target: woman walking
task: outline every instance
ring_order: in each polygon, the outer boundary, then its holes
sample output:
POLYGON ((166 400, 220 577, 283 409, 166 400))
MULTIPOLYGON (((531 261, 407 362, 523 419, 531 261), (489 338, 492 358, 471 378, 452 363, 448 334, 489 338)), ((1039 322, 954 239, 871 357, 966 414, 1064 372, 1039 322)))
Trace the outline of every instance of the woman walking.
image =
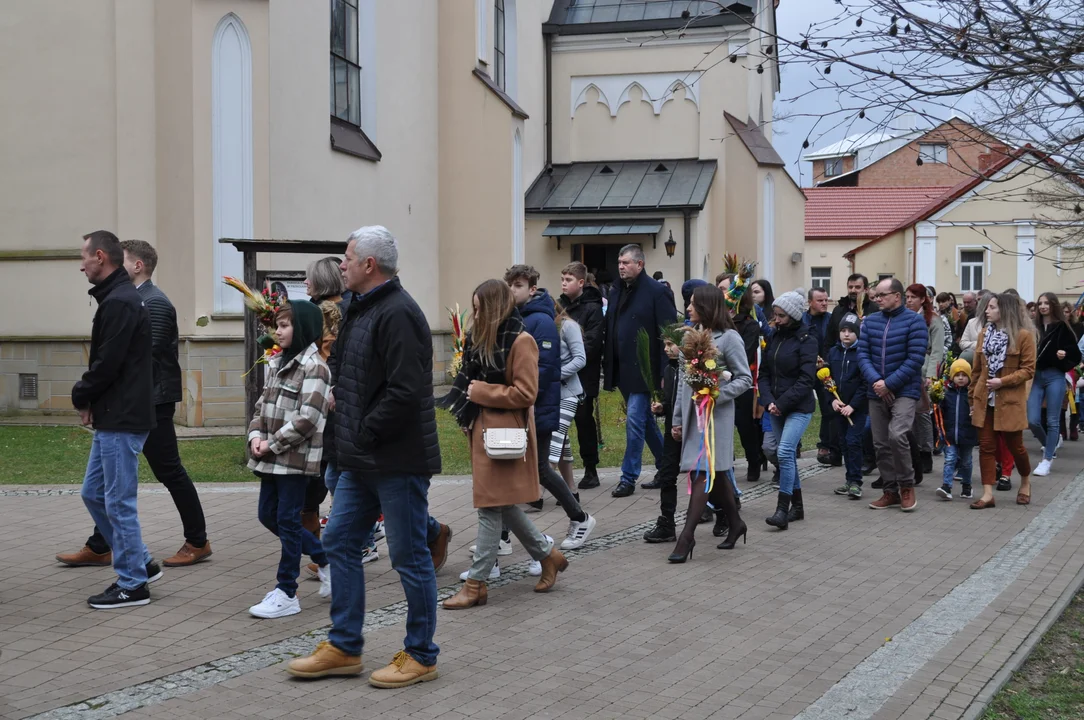
POLYGON ((536 499, 540 495, 537 441, 532 409, 538 392, 538 346, 526 330, 510 289, 503 281, 491 279, 478 286, 473 297, 474 314, 472 328, 466 338, 462 367, 445 402, 470 442, 474 502, 478 516, 478 532, 475 556, 464 585, 457 594, 444 602, 445 609, 463 609, 487 603, 487 579, 495 562, 503 525, 516 535, 532 558, 542 564, 542 574, 535 588, 535 592, 547 592, 555 584, 557 574, 567 569, 568 561, 534 525, 518 505, 536 499), (502 429, 527 429, 525 454, 515 459, 494 459, 487 454, 486 431, 502 429))
POLYGON ((1023 305, 1012 295, 1004 293, 988 297, 985 308, 985 327, 979 331, 975 352, 975 361, 969 394, 972 424, 979 428, 980 468, 984 495, 969 506, 973 509, 995 508, 993 490, 997 479, 997 433, 1001 434, 1015 461, 1021 480, 1017 501, 1022 506, 1030 503, 1031 464, 1022 439, 1023 431, 1028 425, 1026 414, 1026 385, 1035 375, 1036 346, 1030 323, 1025 319, 1023 305))
POLYGON ((1033 472, 1037 476, 1048 476, 1057 449, 1061 442, 1059 431, 1063 403, 1067 390, 1065 375, 1081 361, 1081 353, 1077 346, 1078 339, 1064 315, 1055 293, 1046 292, 1040 295, 1036 305, 1038 321, 1037 332, 1038 339, 1034 381, 1027 402, 1027 418, 1032 433, 1043 446, 1043 458, 1033 472), (1042 417, 1044 400, 1047 420, 1045 431, 1042 425, 1042 417))
POLYGON ((695 529, 708 504, 725 515, 729 533, 719 549, 732 549, 739 537, 745 538, 747 529, 738 512, 736 494, 729 473, 733 465, 733 445, 735 425, 735 399, 753 387, 743 340, 736 330, 727 310, 723 293, 716 286, 706 285, 695 289, 688 310, 690 321, 695 328, 710 331, 718 356, 717 363, 731 373, 730 381, 720 383, 712 414, 714 429, 714 448, 713 467, 700 472, 704 459, 701 450, 705 442, 704 433, 707 423, 698 423, 696 406, 690 385, 680 377, 674 410, 672 436, 682 443, 680 470, 690 473, 691 494, 685 525, 669 558, 671 563, 683 563, 691 557, 695 542, 695 529), (714 473, 709 495, 707 472, 714 473))
POLYGON ((790 522, 804 519, 804 506, 796 463, 797 448, 816 408, 814 388, 818 347, 816 339, 801 321, 804 309, 805 291, 800 288, 776 298, 772 311, 775 330, 763 355, 758 384, 760 404, 767 410, 778 444, 776 452, 780 471, 779 489, 776 512, 766 519, 766 523, 785 531, 790 522))
POLYGON ((739 301, 733 319, 735 328, 742 338, 750 371, 753 375, 754 386, 735 399, 735 422, 747 462, 747 482, 759 482, 762 466, 767 462, 763 459, 762 448, 764 430, 762 424, 762 410, 756 403, 755 377, 760 348, 760 327, 754 316, 754 307, 751 295, 745 292, 739 301))
POLYGON ((928 340, 925 360, 923 366, 923 384, 921 389, 922 399, 916 411, 912 432, 917 440, 921 462, 921 471, 927 474, 932 472, 933 448, 934 444, 930 402, 927 390, 935 379, 939 378, 939 368, 945 357, 945 334, 944 325, 933 309, 933 305, 925 286, 921 284, 913 284, 906 288, 905 297, 906 307, 922 316, 928 329, 928 340))

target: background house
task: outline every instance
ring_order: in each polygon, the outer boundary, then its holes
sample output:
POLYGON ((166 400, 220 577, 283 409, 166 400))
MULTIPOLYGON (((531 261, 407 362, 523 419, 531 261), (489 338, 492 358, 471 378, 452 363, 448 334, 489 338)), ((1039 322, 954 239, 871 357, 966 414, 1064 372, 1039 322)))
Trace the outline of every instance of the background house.
MULTIPOLYGON (((255 0, 46 0, 7 7, 0 33, 0 88, 5 96, 0 154, 0 202, 9 230, 0 240, 0 291, 9 306, 29 302, 29 312, 12 314, 0 331, 0 411, 70 412, 69 389, 85 367, 93 305, 77 262, 82 233, 101 228, 154 244, 161 259, 155 279, 177 306, 186 392, 176 419, 187 425, 237 424, 243 420, 243 328, 240 296, 220 283, 222 275, 242 275, 240 254, 219 237, 342 239, 361 224, 385 224, 402 243, 402 278, 439 334, 447 328, 446 306, 468 304, 472 288, 516 262, 533 262, 555 286, 559 268, 576 256, 599 270, 615 270, 615 249, 630 241, 644 245, 650 268, 673 282, 718 273, 724 251, 756 258, 776 286, 799 285, 804 274, 801 237, 804 198, 770 145, 770 122, 780 76, 770 46, 777 3, 772 0, 737 0, 724 10, 716 3, 649 3, 615 0, 461 0, 286 2, 255 0)), ((260 254, 261 271, 302 271, 313 256, 260 254)), ((442 376, 448 348, 442 337, 434 366, 442 376)))

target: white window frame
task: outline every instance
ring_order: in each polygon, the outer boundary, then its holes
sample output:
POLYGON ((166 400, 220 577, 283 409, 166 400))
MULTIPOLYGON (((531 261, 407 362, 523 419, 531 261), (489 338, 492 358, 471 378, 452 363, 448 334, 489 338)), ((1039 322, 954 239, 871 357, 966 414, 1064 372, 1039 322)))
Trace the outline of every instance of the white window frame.
POLYGON ((948 143, 919 143, 919 157, 924 163, 943 164, 947 164, 948 160, 948 143))
POLYGON ((477 48, 476 52, 479 64, 484 67, 488 67, 490 47, 492 39, 489 30, 491 10, 491 0, 476 0, 476 16, 477 28, 476 32, 477 48))
POLYGON ((811 274, 810 287, 811 290, 816 288, 823 289, 831 299, 832 295, 831 288, 832 276, 832 267, 810 267, 811 274), (828 274, 818 276, 818 271, 824 271, 828 274))
POLYGON ((824 161, 824 175, 826 178, 840 176, 843 172, 843 157, 837 158, 829 158, 824 161))
POLYGON ((508 46, 507 37, 507 16, 505 0, 492 0, 492 9, 494 17, 493 26, 493 56, 491 78, 499 88, 505 90, 507 82, 507 50, 508 46))
MULTIPOLYGON (((959 245, 956 249, 956 275, 960 279, 959 284, 961 292, 975 292, 980 291, 986 287, 985 277, 989 277, 992 270, 988 255, 989 247, 982 245, 959 245), (962 272, 965 267, 970 268, 978 266, 974 263, 970 262, 965 265, 962 258, 963 252, 977 252, 982 252, 982 260, 981 267, 986 272, 980 272, 981 283, 982 287, 978 288, 968 287, 964 287, 964 278, 962 272)), ((974 280, 973 274, 970 280, 974 280)))
POLYGON ((347 23, 343 54, 337 54, 329 38, 330 108, 332 117, 360 128, 362 124, 363 93, 362 86, 363 82, 361 60, 361 24, 360 19, 361 9, 357 0, 331 0, 329 7, 329 28, 334 16, 335 3, 341 3, 349 20, 349 8, 354 11, 355 23, 347 23), (346 117, 338 116, 336 98, 336 59, 346 64, 347 107, 346 117), (352 98, 350 77, 355 71, 357 76, 357 96, 352 98), (354 57, 351 59, 351 39, 354 40, 354 57))

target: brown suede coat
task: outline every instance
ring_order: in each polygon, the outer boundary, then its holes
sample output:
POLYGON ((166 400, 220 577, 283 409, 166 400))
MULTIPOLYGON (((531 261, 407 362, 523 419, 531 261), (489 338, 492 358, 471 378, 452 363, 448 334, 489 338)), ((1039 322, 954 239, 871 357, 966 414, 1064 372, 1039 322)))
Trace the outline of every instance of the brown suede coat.
POLYGON ((536 501, 541 495, 539 481, 538 452, 533 407, 538 393, 539 373, 537 344, 530 334, 523 332, 517 337, 508 353, 506 371, 506 384, 494 384, 477 381, 471 385, 471 400, 483 408, 470 430, 470 438, 474 504, 476 508, 512 505, 536 501), (483 428, 522 428, 526 419, 528 430, 527 456, 517 460, 492 460, 485 452, 483 441, 483 428))
MULTIPOLYGON (((998 375, 1002 382, 1001 388, 995 391, 994 418, 994 430, 1004 432, 1022 431, 1028 428, 1027 411, 1027 400, 1030 383, 1035 374, 1036 346, 1033 333, 1027 330, 1021 330, 1016 337, 1016 351, 1007 354, 1004 366, 998 375)), ((975 352, 969 396, 971 401, 973 426, 981 427, 985 424, 988 400, 988 368, 982 347, 985 337, 985 326, 979 332, 975 352)))

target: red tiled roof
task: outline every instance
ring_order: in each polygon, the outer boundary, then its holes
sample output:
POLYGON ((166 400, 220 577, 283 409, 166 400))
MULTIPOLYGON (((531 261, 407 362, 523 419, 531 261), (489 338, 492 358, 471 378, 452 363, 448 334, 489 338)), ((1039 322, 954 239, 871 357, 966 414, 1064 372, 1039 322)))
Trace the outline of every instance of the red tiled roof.
POLYGON ((913 216, 954 189, 950 187, 822 187, 805 189, 807 200, 805 210, 805 235, 807 239, 841 239, 880 238, 899 226, 901 222, 913 216))

